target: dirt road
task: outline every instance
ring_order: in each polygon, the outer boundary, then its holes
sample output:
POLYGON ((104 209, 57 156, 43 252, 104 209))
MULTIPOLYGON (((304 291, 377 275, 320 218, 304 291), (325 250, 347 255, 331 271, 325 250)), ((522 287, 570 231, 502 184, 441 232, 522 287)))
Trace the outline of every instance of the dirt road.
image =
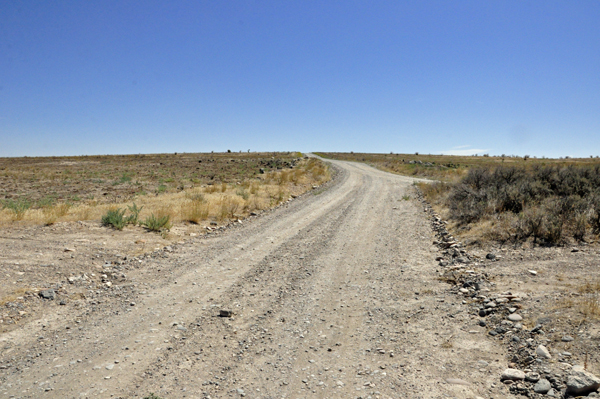
POLYGON ((1 336, 0 398, 144 398, 152 392, 164 399, 241 397, 254 398, 441 398, 510 397, 497 378, 506 365, 502 348, 491 341, 461 299, 448 293, 448 284, 438 280, 437 252, 426 215, 413 195, 410 178, 385 173, 361 164, 333 162, 340 172, 327 190, 316 190, 224 234, 191 241, 159 257, 144 259, 127 283, 111 287, 112 295, 90 299, 82 306, 57 306, 43 319, 1 336), (220 310, 233 311, 233 317, 219 317, 220 310))

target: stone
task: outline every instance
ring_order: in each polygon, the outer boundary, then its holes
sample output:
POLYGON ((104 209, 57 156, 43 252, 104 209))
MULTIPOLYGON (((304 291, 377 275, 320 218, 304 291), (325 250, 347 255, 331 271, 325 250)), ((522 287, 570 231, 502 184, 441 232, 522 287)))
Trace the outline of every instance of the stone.
POLYGON ((573 395, 584 395, 591 392, 598 390, 600 387, 600 378, 589 372, 583 370, 579 371, 572 371, 568 378, 567 383, 567 393, 573 395))
POLYGON ((568 335, 566 335, 562 337, 562 341, 565 342, 570 342, 574 340, 574 338, 568 335))
POLYGON ((453 378, 449 378, 445 380, 448 384, 457 385, 469 385, 469 382, 466 381, 461 379, 453 378))
POLYGON ((505 370, 504 370, 501 375, 501 380, 503 381, 508 380, 515 381, 520 380, 524 380, 525 378, 525 373, 522 371, 517 369, 509 368, 505 370))
POLYGON ((534 276, 537 275, 537 271, 533 270, 529 270, 528 272, 532 275, 534 276))
POLYGON ((543 326, 541 324, 537 324, 531 331, 531 333, 536 333, 540 331, 541 329, 542 331, 543 326))
POLYGON ((530 382, 534 382, 534 383, 540 380, 540 374, 535 372, 528 372, 525 377, 525 380, 530 382))
POLYGON ((222 317, 232 317, 233 313, 232 311, 228 310, 220 310, 220 312, 219 316, 222 317))
POLYGON ((539 345, 536 350, 536 353, 540 358, 549 359, 552 357, 548 349, 543 345, 539 345))
POLYGON ((507 316, 508 320, 515 322, 521 321, 524 319, 518 314, 514 313, 512 315, 511 313, 508 317, 507 316))
POLYGON ((549 392, 552 387, 550 383, 547 379, 542 378, 534 385, 533 389, 535 393, 545 394, 549 392))
POLYGON ((40 291, 39 296, 43 298, 43 299, 54 300, 56 296, 55 290, 51 289, 47 289, 49 290, 40 291))
POLYGON ((559 397, 559 395, 557 391, 553 388, 551 388, 547 393, 546 395, 550 397, 559 397))
POLYGON ((494 260, 496 259, 496 255, 492 253, 489 253, 486 255, 486 259, 490 260, 494 260))

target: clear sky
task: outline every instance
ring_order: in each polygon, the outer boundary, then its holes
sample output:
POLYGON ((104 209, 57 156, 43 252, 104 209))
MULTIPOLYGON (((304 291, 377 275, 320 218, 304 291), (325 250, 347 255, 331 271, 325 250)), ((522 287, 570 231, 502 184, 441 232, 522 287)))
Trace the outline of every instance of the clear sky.
POLYGON ((66 155, 264 150, 337 151, 410 153, 507 154, 556 157, 600 155, 600 2, 596 0, 558 1, 549 0, 337 1, 258 1, 15 1, 0 1, 0 156, 66 155))

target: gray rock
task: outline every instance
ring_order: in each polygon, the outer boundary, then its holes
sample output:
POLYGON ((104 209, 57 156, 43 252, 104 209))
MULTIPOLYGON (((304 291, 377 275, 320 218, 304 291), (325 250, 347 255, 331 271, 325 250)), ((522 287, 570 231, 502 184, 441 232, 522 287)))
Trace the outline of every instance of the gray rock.
POLYGON ((53 300, 56 298, 56 294, 54 289, 50 289, 42 291, 38 294, 44 299, 53 300))
POLYGON ((584 370, 579 371, 572 371, 571 375, 569 375, 567 382, 567 393, 574 395, 583 395, 599 389, 600 387, 600 378, 584 370))
POLYGON ((492 253, 488 253, 486 256, 486 259, 491 260, 492 260, 496 259, 496 255, 492 253))
POLYGON ((550 397, 559 397, 559 393, 553 388, 551 388, 547 393, 546 395, 550 397))
POLYGON ((445 380, 448 384, 459 385, 469 385, 469 382, 466 381, 461 379, 453 378, 449 378, 445 380))
POLYGON ((550 353, 547 348, 543 345, 539 345, 536 350, 536 355, 537 353, 538 357, 545 359, 549 359, 552 357, 550 353))
POLYGON ((540 379, 534 386, 533 390, 537 393, 544 394, 548 393, 552 387, 549 381, 545 379, 540 379))
POLYGON ((220 312, 219 316, 222 317, 232 317, 233 313, 232 311, 228 310, 220 310, 220 312))
POLYGON ((501 376, 501 381, 507 380, 516 381, 525 379, 525 374, 523 371, 516 369, 509 368, 505 370, 504 370, 501 376))
POLYGON ((518 336, 514 335, 511 337, 511 341, 514 342, 518 342, 516 343, 520 342, 520 338, 518 336))
POLYGON ((562 337, 562 341, 565 342, 570 342, 574 340, 574 338, 568 335, 566 335, 562 337))
POLYGON ((530 382, 534 382, 534 383, 540 380, 540 374, 535 372, 530 372, 526 374, 525 379, 525 380, 530 382))
POLYGON ((519 314, 513 313, 508 316, 508 320, 515 322, 521 321, 523 318, 519 314))

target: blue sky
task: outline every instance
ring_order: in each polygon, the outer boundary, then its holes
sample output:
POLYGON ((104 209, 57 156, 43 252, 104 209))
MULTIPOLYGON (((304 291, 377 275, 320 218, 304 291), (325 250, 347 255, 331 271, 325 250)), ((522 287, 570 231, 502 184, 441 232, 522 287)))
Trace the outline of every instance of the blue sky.
POLYGON ((525 154, 551 157, 600 155, 600 2, 594 1, 486 1, 159 1, 35 1, 0 1, 0 156, 66 155, 266 150, 385 152, 525 154))

